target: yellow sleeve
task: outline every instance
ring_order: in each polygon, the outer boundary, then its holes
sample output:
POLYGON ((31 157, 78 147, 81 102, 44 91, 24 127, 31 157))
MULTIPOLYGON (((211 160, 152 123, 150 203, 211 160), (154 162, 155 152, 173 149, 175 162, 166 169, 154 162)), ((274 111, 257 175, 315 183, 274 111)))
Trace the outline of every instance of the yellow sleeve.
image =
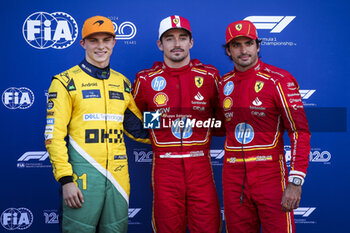
POLYGON ((54 77, 51 83, 49 90, 49 96, 47 110, 47 122, 45 130, 45 143, 47 150, 49 153, 51 164, 52 162, 54 176, 57 181, 61 178, 65 176, 73 176, 72 166, 68 161, 69 157, 68 156, 65 138, 67 135, 67 128, 71 118, 72 110, 72 102, 71 97, 66 88, 58 79, 54 77))

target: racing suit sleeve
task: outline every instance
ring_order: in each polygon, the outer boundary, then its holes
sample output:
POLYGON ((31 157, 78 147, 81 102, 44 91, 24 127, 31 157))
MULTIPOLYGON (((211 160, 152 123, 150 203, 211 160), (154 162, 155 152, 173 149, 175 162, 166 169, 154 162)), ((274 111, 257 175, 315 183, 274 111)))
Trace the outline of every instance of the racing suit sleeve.
POLYGON ((132 139, 139 142, 150 144, 149 134, 147 130, 143 128, 143 119, 142 115, 136 105, 134 100, 132 96, 131 95, 129 104, 124 114, 124 122, 123 122, 125 134, 132 139))
POLYGON ((276 95, 277 103, 281 113, 282 117, 283 126, 287 130, 291 143, 291 163, 289 177, 297 177, 301 178, 303 184, 306 174, 309 160, 310 146, 310 136, 311 136, 301 97, 299 92, 299 88, 298 84, 295 79, 292 75, 288 74, 286 77, 276 84, 276 95))
POLYGON ((54 77, 51 83, 49 90, 49 94, 47 116, 47 123, 45 131, 45 143, 52 165, 55 179, 63 184, 62 181, 65 183, 70 182, 73 174, 72 166, 68 161, 68 151, 66 145, 65 137, 67 136, 67 128, 71 118, 72 108, 72 103, 70 95, 65 87, 58 79, 54 77))
POLYGON ((221 121, 221 127, 219 128, 214 128, 213 131, 213 135, 216 136, 224 136, 226 135, 225 124, 224 126, 225 119, 224 115, 223 110, 220 106, 219 97, 219 86, 220 82, 219 81, 221 78, 219 74, 218 72, 215 76, 215 92, 212 105, 213 107, 214 118, 221 121))
POLYGON ((140 75, 136 75, 136 78, 134 82, 132 90, 132 94, 134 98, 136 104, 141 113, 148 110, 147 102, 146 102, 144 97, 143 94, 141 81, 142 77, 140 75))
POLYGON ((123 122, 125 134, 132 139, 139 142, 150 144, 149 134, 147 130, 143 128, 143 119, 142 114, 138 108, 131 93, 129 93, 130 97, 130 100, 127 107, 126 111, 124 113, 124 122, 123 122))

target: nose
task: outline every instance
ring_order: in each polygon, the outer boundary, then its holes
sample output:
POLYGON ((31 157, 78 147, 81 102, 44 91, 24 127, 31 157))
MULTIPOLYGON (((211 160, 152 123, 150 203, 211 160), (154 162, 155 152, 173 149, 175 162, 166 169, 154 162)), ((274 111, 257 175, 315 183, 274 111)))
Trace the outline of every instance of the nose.
POLYGON ((179 47, 180 45, 180 39, 178 38, 176 38, 174 44, 175 42, 175 47, 179 47))
POLYGON ((103 49, 104 47, 104 42, 102 41, 98 41, 97 48, 99 49, 103 49))
POLYGON ((242 54, 246 54, 247 52, 247 47, 248 46, 245 45, 241 46, 241 52, 242 54))

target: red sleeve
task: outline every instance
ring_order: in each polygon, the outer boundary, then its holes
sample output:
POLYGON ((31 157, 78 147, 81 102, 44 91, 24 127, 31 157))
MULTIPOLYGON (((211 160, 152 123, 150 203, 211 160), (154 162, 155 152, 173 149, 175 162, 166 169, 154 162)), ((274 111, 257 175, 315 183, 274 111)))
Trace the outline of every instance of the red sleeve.
POLYGON ((215 78, 215 85, 216 91, 214 97, 213 106, 214 106, 213 108, 215 119, 217 119, 221 121, 221 127, 219 128, 214 128, 213 131, 213 135, 216 136, 224 136, 226 135, 225 124, 225 119, 224 115, 223 110, 220 106, 219 93, 219 80, 221 80, 221 78, 218 72, 217 71, 215 78))
POLYGON ((302 178, 303 182, 306 175, 309 160, 310 146, 310 136, 311 136, 301 97, 299 91, 299 87, 294 77, 287 72, 286 76, 280 81, 276 83, 276 95, 277 103, 281 113, 282 117, 283 126, 287 130, 291 143, 291 165, 290 172, 289 176, 292 176, 302 178))
POLYGON ((144 81, 142 75, 138 74, 137 73, 136 78, 133 84, 132 93, 133 96, 136 104, 140 111, 142 113, 148 109, 147 107, 147 103, 144 98, 143 88, 142 81, 144 81))

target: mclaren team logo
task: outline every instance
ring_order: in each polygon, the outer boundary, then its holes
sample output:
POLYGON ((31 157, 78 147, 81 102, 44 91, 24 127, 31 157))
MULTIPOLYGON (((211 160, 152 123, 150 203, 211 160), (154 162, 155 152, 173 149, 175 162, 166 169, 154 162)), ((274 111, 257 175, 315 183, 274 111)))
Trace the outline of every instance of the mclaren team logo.
POLYGON ((256 93, 260 92, 263 88, 264 84, 264 82, 262 81, 256 81, 255 86, 254 88, 256 93))
POLYGON ((197 76, 195 78, 195 84, 199 89, 203 84, 203 77, 197 76))
POLYGON ((165 93, 161 92, 161 93, 156 94, 153 99, 155 104, 158 106, 156 107, 164 106, 166 105, 168 101, 168 97, 165 93))

